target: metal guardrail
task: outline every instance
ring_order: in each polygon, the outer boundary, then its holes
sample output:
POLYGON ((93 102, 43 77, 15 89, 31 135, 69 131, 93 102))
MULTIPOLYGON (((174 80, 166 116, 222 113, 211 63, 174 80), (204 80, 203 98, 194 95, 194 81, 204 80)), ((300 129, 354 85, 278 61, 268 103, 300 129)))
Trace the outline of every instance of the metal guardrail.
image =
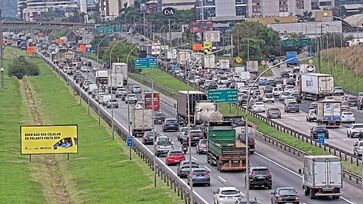
MULTIPOLYGON (((156 170, 157 174, 161 179, 165 183, 183 200, 185 204, 191 204, 190 199, 191 198, 189 185, 184 181, 177 176, 163 161, 158 158, 156 160, 156 170)), ((63 72, 52 62, 49 59, 38 53, 37 52, 37 56, 41 58, 54 70, 57 75, 61 78, 74 90, 75 94, 79 95, 81 99, 89 105, 108 125, 112 126, 112 116, 94 100, 72 80, 68 79, 71 78, 63 72)), ((146 146, 142 144, 139 140, 135 139, 135 141, 133 149, 136 154, 148 165, 151 170, 154 170, 153 159, 153 152, 149 150, 146 146)), ((120 137, 124 142, 126 142, 128 131, 120 122, 113 118, 114 122, 114 130, 120 137)), ((206 203, 206 201, 193 191, 193 204, 202 204, 206 203)))
MULTIPOLYGON (((252 112, 246 109, 245 107, 234 104, 233 106, 249 114, 254 117, 263 121, 276 129, 280 131, 291 135, 306 143, 308 143, 324 150, 336 156, 338 156, 343 160, 348 161, 352 164, 354 164, 358 166, 362 165, 362 159, 355 155, 351 153, 339 148, 332 145, 326 144, 321 145, 317 143, 317 141, 313 139, 308 135, 304 133, 295 130, 284 125, 279 122, 271 120, 266 117, 252 112)), ((282 142, 263 133, 259 132, 257 133, 261 136, 262 135, 270 141, 274 141, 274 143, 282 145, 284 150, 286 148, 295 152, 299 151, 301 155, 302 154, 306 155, 308 154, 282 142)), ((348 178, 348 179, 357 183, 362 182, 362 177, 353 173, 344 170, 344 178, 348 178)), ((168 93, 165 89, 158 89, 166 95, 174 95, 177 93, 171 92, 168 93)), ((189 83, 192 87, 206 93, 206 90, 200 87, 192 85, 194 84, 189 83)), ((187 83, 186 79, 182 79, 177 77, 175 78, 185 83, 187 83)), ((162 69, 161 70, 171 75, 170 73, 162 69)), ((140 80, 138 78, 134 80, 140 80)), ((138 81, 142 83, 144 81, 138 81)))

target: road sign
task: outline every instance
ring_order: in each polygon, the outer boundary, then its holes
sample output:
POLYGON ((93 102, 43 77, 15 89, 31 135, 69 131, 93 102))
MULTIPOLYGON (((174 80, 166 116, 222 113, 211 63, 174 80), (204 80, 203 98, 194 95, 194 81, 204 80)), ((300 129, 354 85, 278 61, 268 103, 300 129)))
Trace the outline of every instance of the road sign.
POLYGON ((157 59, 155 58, 137 58, 134 60, 135 64, 135 68, 138 69, 149 69, 156 68, 157 66, 157 59))
POLYGON ((127 138, 127 145, 130 149, 131 148, 134 146, 133 137, 129 136, 127 138))
POLYGON ((218 90, 208 90, 208 100, 217 103, 234 103, 238 101, 238 93, 237 89, 222 89, 218 90))
POLYGON ((320 144, 324 144, 325 142, 325 134, 323 133, 318 133, 318 143, 320 144))
POLYGON ((243 61, 241 57, 237 56, 239 57, 236 57, 235 62, 238 64, 242 64, 243 61))
POLYGON ((310 45, 311 45, 311 39, 307 38, 305 40, 305 38, 303 39, 288 39, 281 41, 281 45, 284 47, 297 47, 295 46, 304 47, 310 45))
POLYGON ((109 33, 122 32, 122 30, 121 25, 97 25, 95 26, 96 28, 96 33, 101 33, 105 34, 109 33))
POLYGON ((175 13, 175 9, 171 7, 168 7, 163 9, 163 14, 166 16, 173 16, 175 13))
POLYGON ((210 41, 204 41, 203 46, 205 55, 206 54, 207 55, 211 55, 212 53, 212 42, 210 41))
POLYGON ((205 41, 216 42, 220 42, 220 32, 218 31, 205 31, 204 34, 204 39, 205 41))

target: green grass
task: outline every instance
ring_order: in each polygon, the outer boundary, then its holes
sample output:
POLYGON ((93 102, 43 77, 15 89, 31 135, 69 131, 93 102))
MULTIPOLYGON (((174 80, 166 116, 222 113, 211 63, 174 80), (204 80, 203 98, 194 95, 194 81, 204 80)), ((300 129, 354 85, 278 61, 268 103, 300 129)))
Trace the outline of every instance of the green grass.
MULTIPOLYGON (((95 53, 91 53, 85 52, 87 53, 82 53, 82 56, 86 58, 90 59, 94 61, 97 61, 97 55, 95 53)), ((100 63, 104 63, 104 61, 100 56, 98 60, 99 62, 100 63)), ((97 52, 96 50, 95 52, 97 52)))
MULTIPOLYGON (((1 203, 45 203, 40 185, 32 180, 30 169, 30 165, 28 157, 20 155, 20 144, 19 127, 22 125, 28 124, 31 119, 30 114, 27 110, 24 100, 22 98, 20 83, 17 79, 7 77, 7 73, 5 73, 5 89, 0 89, 0 160, 0 197, 1 203)), ((11 53, 6 48, 4 58, 4 67, 7 69, 13 58, 15 53, 11 53)))
POLYGON ((38 65, 40 69, 40 76, 32 77, 30 81, 33 88, 36 101, 40 102, 40 108, 45 121, 52 124, 70 124, 75 123, 79 125, 79 153, 71 156, 68 162, 65 155, 59 155, 61 165, 66 165, 67 169, 66 182, 73 183, 76 185, 71 187, 74 191, 70 192, 72 199, 78 202, 91 203, 153 203, 157 204, 162 203, 179 203, 180 201, 174 193, 163 185, 154 189, 151 175, 151 171, 135 154, 130 162, 128 155, 128 150, 124 142, 117 139, 113 142, 109 129, 103 125, 99 126, 95 116, 88 114, 85 106, 79 105, 78 101, 65 86, 64 82, 59 80, 47 65, 39 59, 31 58, 30 60, 38 65))
MULTIPOLYGON (((343 65, 337 63, 335 66, 333 61, 328 62, 327 60, 322 60, 322 64, 321 62, 322 67, 320 71, 322 73, 329 74, 333 73, 332 74, 334 77, 336 87, 337 86, 341 86, 346 90, 353 92, 359 92, 363 91, 363 76, 356 76, 355 72, 345 66, 343 69, 343 65)), ((317 68, 318 66, 318 62, 316 57, 313 58, 314 64, 317 68)))
MULTIPOLYGON (((325 151, 324 150, 304 142, 286 133, 281 132, 267 124, 263 121, 255 117, 248 115, 247 120, 255 124, 257 128, 257 130, 278 140, 289 145, 305 152, 312 155, 326 155, 330 153, 325 151)), ((161 85, 166 86, 176 92, 180 90, 186 90, 186 84, 178 79, 174 78, 161 70, 149 70, 141 73, 150 77, 157 83, 161 85)), ((230 106, 227 104, 218 104, 219 109, 222 113, 224 115, 237 115, 237 111, 240 116, 246 116, 245 112, 238 111, 238 109, 232 106, 231 110, 232 114, 230 114, 230 106)), ((361 171, 361 168, 349 162, 343 162, 344 168, 356 174, 360 175, 361 171)), ((130 76, 132 79, 133 75, 130 76)))

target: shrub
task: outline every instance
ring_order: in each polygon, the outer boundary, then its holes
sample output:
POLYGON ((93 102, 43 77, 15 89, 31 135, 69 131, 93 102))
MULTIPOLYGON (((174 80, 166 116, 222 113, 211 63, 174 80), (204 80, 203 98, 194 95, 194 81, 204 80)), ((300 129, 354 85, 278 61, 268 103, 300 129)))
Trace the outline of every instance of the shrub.
POLYGON ((19 56, 18 58, 14 60, 12 64, 10 66, 8 74, 10 76, 14 76, 19 79, 22 79, 25 75, 30 76, 34 76, 39 75, 39 68, 35 64, 28 62, 24 56, 19 56))

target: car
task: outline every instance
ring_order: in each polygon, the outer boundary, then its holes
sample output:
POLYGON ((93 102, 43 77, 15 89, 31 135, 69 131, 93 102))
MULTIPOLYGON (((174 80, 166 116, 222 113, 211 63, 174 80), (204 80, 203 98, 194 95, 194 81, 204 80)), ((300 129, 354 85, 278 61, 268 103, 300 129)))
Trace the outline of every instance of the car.
POLYGON ((145 131, 143 136, 142 139, 142 143, 145 144, 153 144, 154 140, 154 134, 156 137, 156 133, 153 131, 145 131))
POLYGON ((171 165, 179 164, 181 161, 185 160, 185 156, 182 150, 178 149, 180 150, 170 150, 167 154, 165 160, 165 161, 168 166, 171 165))
POLYGON ((272 193, 271 204, 288 203, 295 204, 299 204, 300 202, 300 198, 296 190, 292 187, 278 187, 280 188, 276 188, 272 193))
POLYGON ((309 109, 309 111, 306 116, 306 121, 309 122, 316 121, 317 119, 316 111, 313 109, 309 109))
POLYGON ((271 93, 266 93, 265 95, 264 93, 263 99, 262 99, 264 103, 269 102, 274 103, 275 101, 274 95, 271 93))
POLYGON ((334 88, 334 90, 333 95, 336 96, 343 96, 344 95, 344 91, 342 87, 338 86, 334 88))
POLYGON ((267 93, 269 93, 273 94, 273 88, 275 88, 271 85, 266 85, 268 86, 265 86, 264 91, 265 95, 267 93))
POLYGON ((190 166, 190 164, 189 161, 185 161, 185 160, 181 162, 180 162, 179 166, 178 164, 177 173, 178 177, 183 178, 187 178, 187 177, 189 173, 191 168, 193 169, 198 168, 199 168, 199 165, 198 164, 193 162, 190 166))
POLYGON ((363 97, 359 97, 358 100, 357 109, 359 110, 363 110, 363 97))
POLYGON ((363 135, 363 123, 354 123, 356 124, 351 124, 347 130, 347 136, 350 137, 359 137, 362 133, 363 135))
POLYGON ((294 97, 290 95, 291 96, 288 96, 284 99, 283 104, 286 104, 290 102, 298 102, 294 99, 296 98, 294 97))
POLYGON ((300 94, 296 93, 292 93, 291 96, 293 96, 295 98, 296 102, 301 103, 302 102, 302 98, 300 94))
POLYGON ((177 136, 178 141, 180 141, 181 142, 183 137, 185 133, 186 132, 191 128, 188 127, 180 127, 178 131, 177 136))
POLYGON ((137 103, 137 96, 134 94, 128 94, 125 100, 125 103, 128 104, 133 104, 137 103))
POLYGON ((91 83, 93 84, 89 84, 89 87, 87 93, 88 91, 88 94, 92 95, 92 93, 96 90, 98 90, 98 88, 97 84, 91 83))
POLYGON ((292 85, 286 85, 284 91, 285 92, 287 92, 291 94, 296 92, 296 90, 294 86, 292 85))
POLYGON ((309 105, 309 109, 312 109, 317 110, 318 106, 318 103, 317 102, 313 102, 309 105))
POLYGON ((290 93, 286 92, 282 92, 279 96, 279 100, 282 101, 283 101, 287 98, 286 97, 290 96, 290 93))
POLYGON ((292 101, 288 102, 286 105, 285 103, 284 110, 286 113, 293 112, 300 112, 299 104, 295 101, 292 101))
POLYGON ((288 71, 282 71, 281 73, 281 77, 285 78, 289 78, 290 76, 290 72, 288 71))
POLYGON ((250 167, 248 176, 246 176, 246 180, 249 184, 249 189, 253 189, 254 187, 259 186, 264 187, 270 189, 272 188, 272 175, 270 171, 267 167, 250 167))
POLYGON ((189 135, 191 138, 191 143, 192 145, 196 145, 199 141, 199 140, 204 138, 204 132, 203 134, 202 130, 198 129, 189 129, 188 131, 184 132, 184 134, 181 139, 181 143, 187 142, 189 145, 189 135))
POLYGON ((166 118, 163 124, 162 123, 162 128, 164 132, 168 131, 172 130, 170 131, 176 131, 174 132, 178 131, 179 127, 179 123, 178 123, 177 119, 173 118, 166 118))
POLYGON ((354 144, 353 149, 353 154, 358 156, 362 156, 363 154, 363 140, 359 140, 361 141, 358 141, 354 144))
POLYGON ((127 94, 127 90, 126 92, 122 93, 121 98, 122 101, 126 101, 128 93, 127 94))
POLYGON ((281 118, 281 112, 279 108, 270 108, 267 110, 266 117, 270 119, 274 119, 281 118))
POLYGON ((283 84, 283 78, 281 77, 275 77, 274 80, 277 86, 278 83, 279 84, 283 84))
POLYGON ((109 108, 118 108, 119 106, 119 102, 115 99, 111 99, 107 101, 106 107, 109 108))
POLYGON ((259 85, 262 86, 268 85, 268 79, 266 78, 260 78, 259 81, 259 85))
POLYGON ((111 94, 107 94, 103 95, 100 103, 104 106, 107 106, 107 102, 110 100, 111 100, 112 97, 111 94))
POLYGON ((296 83, 294 78, 292 77, 288 78, 286 81, 286 85, 290 85, 295 86, 295 82, 296 83))
POLYGON ((358 98, 354 96, 348 96, 347 99, 347 101, 350 107, 357 107, 358 105, 358 98))
POLYGON ((214 204, 224 204, 231 203, 233 204, 237 202, 238 200, 238 199, 242 198, 242 194, 237 188, 233 187, 221 187, 215 192, 212 193, 214 194, 213 196, 214 204))
POLYGON ((158 136, 156 143, 156 152, 155 154, 157 157, 165 155, 171 150, 173 149, 173 144, 169 139, 167 136, 158 136))
POLYGON ((207 153, 207 139, 200 139, 197 144, 196 147, 196 151, 198 154, 207 153))
POLYGON ((341 114, 341 122, 344 123, 354 123, 355 121, 355 116, 352 111, 342 111, 341 114))
POLYGON ((193 168, 191 174, 188 174, 187 178, 188 182, 188 186, 190 183, 191 180, 193 186, 196 185, 205 185, 210 186, 210 178, 209 171, 207 169, 203 168, 193 168))
POLYGON ((257 113, 260 112, 265 112, 265 106, 263 102, 258 101, 256 102, 252 105, 252 108, 251 108, 253 112, 257 113))
POLYGON ((315 140, 318 139, 320 134, 323 134, 324 136, 324 138, 329 139, 329 133, 328 129, 324 126, 313 126, 315 127, 311 127, 310 132, 310 137, 315 140))
POLYGON ((118 87, 115 93, 115 97, 117 98, 121 98, 125 93, 127 96, 127 90, 123 87, 119 88, 118 87))
POLYGON ((283 91, 282 87, 274 87, 273 90, 273 95, 275 96, 279 96, 282 95, 280 94, 284 92, 283 91))
POLYGON ((363 97, 363 92, 359 92, 358 95, 358 97, 363 97))
POLYGON ((135 105, 135 109, 144 109, 145 107, 145 102, 143 101, 137 101, 135 105))
POLYGON ((165 112, 164 114, 162 111, 157 111, 159 112, 155 112, 154 117, 154 124, 162 124, 166 118, 165 112))
POLYGON ((131 91, 132 93, 137 94, 141 93, 142 92, 142 88, 138 85, 133 85, 131 91))

